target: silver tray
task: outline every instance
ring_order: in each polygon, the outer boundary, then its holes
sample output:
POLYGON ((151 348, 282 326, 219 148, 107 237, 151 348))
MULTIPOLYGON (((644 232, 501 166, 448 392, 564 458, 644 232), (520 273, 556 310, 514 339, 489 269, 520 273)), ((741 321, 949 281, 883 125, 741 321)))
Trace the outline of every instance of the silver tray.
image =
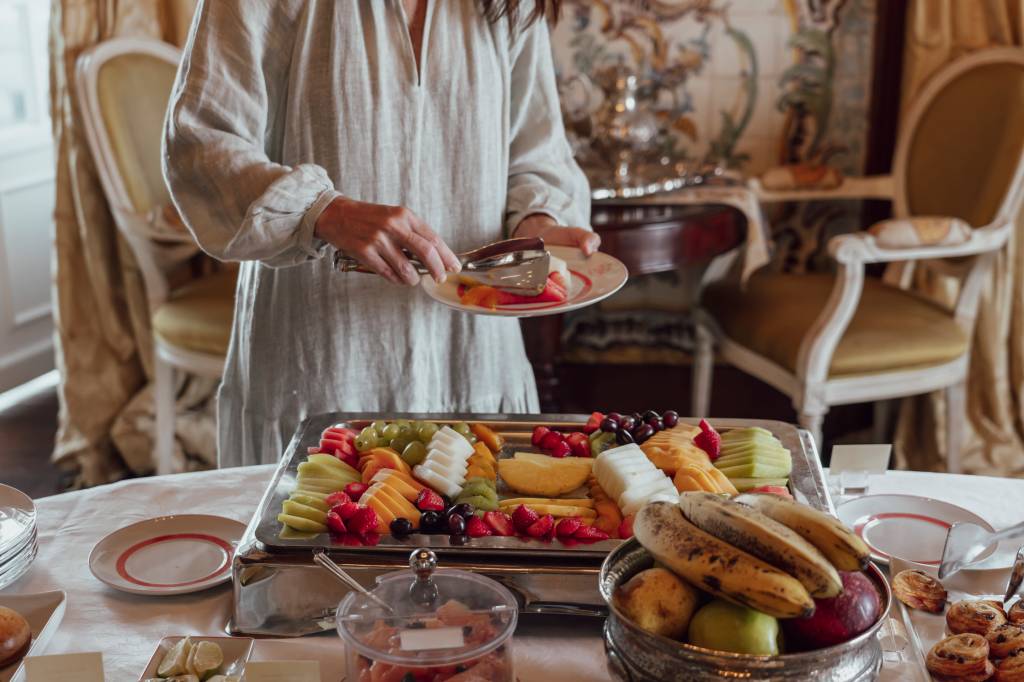
MULTIPOLYGON (((262 550, 269 552, 313 551, 332 547, 332 540, 327 533, 308 539, 287 539, 279 537, 282 525, 277 519, 281 506, 296 486, 297 467, 307 457, 307 448, 318 444, 322 431, 329 426, 338 424, 358 429, 376 420, 390 421, 401 419, 453 422, 462 421, 484 423, 502 435, 507 441, 498 458, 511 457, 516 450, 532 449, 530 439, 534 427, 538 425, 560 428, 581 428, 588 418, 584 415, 561 415, 401 414, 333 413, 308 418, 300 424, 257 512, 256 538, 262 550)), ((414 534, 402 539, 386 534, 376 546, 362 548, 345 546, 345 550, 364 551, 406 555, 416 547, 427 547, 461 555, 534 556, 549 560, 555 557, 603 559, 610 551, 621 544, 622 540, 610 540, 572 546, 524 540, 516 537, 491 537, 477 538, 464 545, 453 545, 445 534, 414 534)), ((793 469, 790 480, 793 494, 802 501, 819 509, 832 511, 819 460, 811 442, 795 426, 774 421, 715 419, 715 428, 725 431, 737 427, 760 426, 771 431, 793 455, 793 469)), ((680 419, 685 423, 696 424, 698 420, 680 419)))

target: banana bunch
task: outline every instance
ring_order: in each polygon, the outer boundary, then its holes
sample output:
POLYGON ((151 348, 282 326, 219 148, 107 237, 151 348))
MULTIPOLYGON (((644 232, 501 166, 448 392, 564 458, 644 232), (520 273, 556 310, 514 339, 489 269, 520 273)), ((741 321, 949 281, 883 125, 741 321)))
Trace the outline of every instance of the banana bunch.
POLYGON ((779 496, 767 494, 746 494, 732 500, 707 492, 687 492, 680 495, 678 504, 663 502, 649 503, 638 512, 633 528, 636 538, 655 558, 692 584, 714 595, 778 618, 808 617, 814 610, 814 598, 836 597, 843 590, 838 570, 855 570, 866 564, 869 550, 859 538, 827 514, 779 496))

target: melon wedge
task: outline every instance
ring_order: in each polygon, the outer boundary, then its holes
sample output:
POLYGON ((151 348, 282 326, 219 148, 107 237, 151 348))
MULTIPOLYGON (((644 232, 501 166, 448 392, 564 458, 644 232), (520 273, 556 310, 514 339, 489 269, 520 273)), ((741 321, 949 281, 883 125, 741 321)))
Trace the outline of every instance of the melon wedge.
POLYGON ((414 503, 418 496, 420 487, 414 487, 398 476, 394 475, 396 472, 390 469, 380 469, 371 479, 371 484, 378 482, 384 483, 391 488, 408 501, 414 503))
POLYGON ((526 459, 505 459, 498 462, 499 474, 507 486, 513 490, 524 495, 550 497, 555 497, 571 492, 584 484, 591 472, 590 466, 580 466, 572 463, 570 458, 558 459, 549 457, 546 463, 537 462, 526 459))
POLYGON ((377 532, 383 534, 389 532, 391 522, 397 518, 385 501, 383 497, 376 494, 371 494, 372 486, 360 498, 359 503, 369 507, 376 512, 378 519, 377 532))
POLYGON ((420 512, 407 500, 385 482, 378 482, 373 485, 380 487, 376 495, 385 497, 384 501, 397 518, 406 518, 411 522, 414 528, 419 528, 420 512))

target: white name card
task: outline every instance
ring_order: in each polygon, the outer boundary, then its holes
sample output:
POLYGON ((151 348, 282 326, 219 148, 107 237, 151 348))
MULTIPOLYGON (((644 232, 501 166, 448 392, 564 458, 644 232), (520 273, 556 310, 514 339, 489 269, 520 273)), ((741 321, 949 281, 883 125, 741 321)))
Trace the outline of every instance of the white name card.
POLYGON ((245 682, 321 682, 319 661, 249 661, 245 667, 245 682))
POLYGON ((887 471, 891 455, 892 444, 880 444, 878 445, 837 445, 833 447, 829 468, 829 477, 839 482, 840 492, 844 494, 848 490, 866 490, 868 486, 868 477, 872 474, 883 474, 887 471))
POLYGON ((60 655, 34 656, 25 659, 26 682, 104 682, 104 673, 101 652, 60 655))
POLYGON ((441 649, 460 648, 464 646, 464 635, 462 627, 446 627, 444 628, 415 628, 405 629, 400 632, 400 639, 401 649, 405 651, 415 651, 441 649))

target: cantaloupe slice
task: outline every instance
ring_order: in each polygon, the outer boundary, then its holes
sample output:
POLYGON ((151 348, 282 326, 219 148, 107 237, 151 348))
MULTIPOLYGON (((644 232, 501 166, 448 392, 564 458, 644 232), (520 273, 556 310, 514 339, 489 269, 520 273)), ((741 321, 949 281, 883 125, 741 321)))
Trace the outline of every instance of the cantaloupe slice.
POLYGON ((420 512, 407 500, 403 497, 386 482, 379 482, 374 484, 381 486, 377 496, 383 496, 388 507, 395 514, 396 518, 406 518, 411 522, 414 528, 419 528, 420 512))
POLYGON ((505 442, 503 437, 492 429, 481 423, 474 423, 469 426, 478 439, 478 442, 482 442, 489 450, 495 453, 499 453, 505 442))
POLYGON ((516 458, 498 461, 499 474, 507 486, 513 490, 524 495, 555 497, 571 492, 584 484, 590 473, 590 467, 582 467, 572 463, 575 458, 549 458, 549 462, 543 463, 516 458))
POLYGON ((381 469, 371 478, 371 484, 375 482, 386 482, 388 486, 392 488, 408 501, 414 503, 418 496, 422 487, 418 482, 415 487, 399 475, 399 473, 391 469, 381 469))
POLYGON ((371 494, 371 490, 368 489, 360 498, 359 502, 371 508, 376 512, 378 519, 377 532, 383 534, 389 532, 391 522, 397 518, 386 503, 383 497, 376 494, 371 494))
POLYGON ((408 466, 396 451, 390 448, 373 448, 360 456, 360 466, 361 470, 368 462, 378 462, 386 467, 407 473, 411 472, 408 466))

